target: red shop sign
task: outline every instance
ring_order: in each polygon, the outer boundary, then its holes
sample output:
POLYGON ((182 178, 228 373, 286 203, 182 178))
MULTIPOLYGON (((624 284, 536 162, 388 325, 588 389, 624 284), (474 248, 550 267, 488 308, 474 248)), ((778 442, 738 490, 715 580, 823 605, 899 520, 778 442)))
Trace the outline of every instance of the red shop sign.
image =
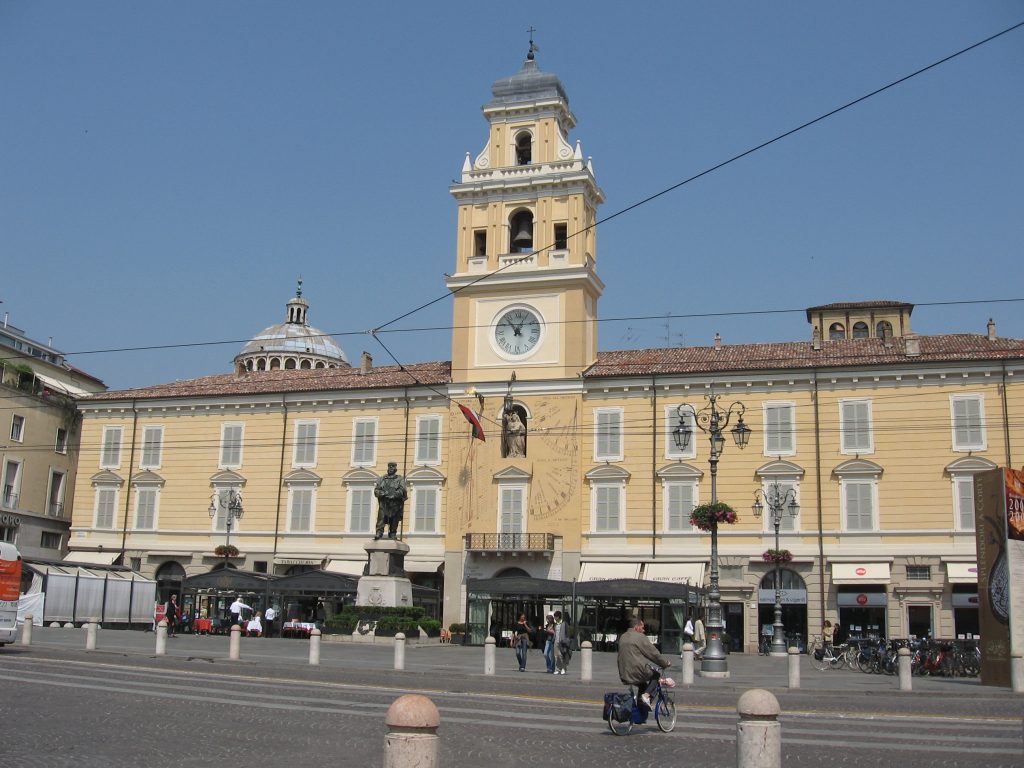
POLYGON ((867 572, 866 568, 861 567, 857 567, 855 571, 855 574, 859 576, 863 576, 867 574, 867 572))
POLYGON ((868 603, 868 599, 867 595, 863 594, 859 594, 856 598, 857 603, 860 605, 864 605, 868 603))

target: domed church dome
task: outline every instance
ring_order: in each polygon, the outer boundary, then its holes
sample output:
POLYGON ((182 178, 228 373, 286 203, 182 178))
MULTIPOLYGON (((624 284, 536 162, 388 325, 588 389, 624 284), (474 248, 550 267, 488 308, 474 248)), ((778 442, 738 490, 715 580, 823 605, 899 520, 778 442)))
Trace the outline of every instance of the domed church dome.
POLYGON ((309 304, 302 297, 302 282, 300 278, 295 297, 288 301, 285 322, 268 327, 252 338, 234 359, 235 370, 239 373, 254 371, 285 369, 301 369, 351 367, 344 352, 329 335, 307 323, 309 304))

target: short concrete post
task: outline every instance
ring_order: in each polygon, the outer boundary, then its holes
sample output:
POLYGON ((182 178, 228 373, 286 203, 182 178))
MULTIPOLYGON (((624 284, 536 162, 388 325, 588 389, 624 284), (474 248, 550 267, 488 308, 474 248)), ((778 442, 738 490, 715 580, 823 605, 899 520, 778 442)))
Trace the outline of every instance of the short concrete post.
POLYGON ((229 660, 240 660, 240 650, 241 626, 236 624, 232 626, 230 630, 229 649, 229 660))
POLYGON ((911 651, 905 647, 898 648, 898 667, 899 691, 912 691, 912 685, 911 651))
POLYGON ((31 644, 34 615, 32 614, 26 614, 24 620, 22 627, 21 646, 30 646, 31 644))
POLYGON ((429 698, 416 694, 402 695, 393 702, 387 713, 385 722, 388 729, 385 740, 384 768, 439 768, 440 741, 437 731, 440 724, 439 710, 429 698))
POLYGON ((320 665, 321 630, 314 628, 310 634, 309 659, 309 664, 315 666, 320 665))
POLYGON ((167 632, 167 621, 162 619, 157 626, 156 634, 155 655, 161 656, 166 654, 167 632))
POLYGON ((584 641, 581 645, 581 682, 588 682, 592 681, 593 673, 593 651, 591 641, 584 641))
POLYGON ((1017 652, 1011 653, 1011 684, 1013 692, 1018 693, 1024 693, 1024 654, 1017 652))
POLYGON ((55 621, 50 623, 50 628, 60 628, 61 624, 55 621))
POLYGON ((485 640, 484 645, 484 676, 493 676, 495 672, 496 639, 489 635, 485 640))
POLYGON ((800 667, 801 655, 799 649, 791 646, 787 649, 788 657, 788 682, 789 688, 794 689, 800 688, 801 682, 801 672, 800 667))
POLYGON ((96 649, 97 631, 98 626, 97 623, 90 622, 85 625, 86 633, 86 651, 92 651, 96 649))
POLYGON ((692 685, 694 680, 694 647, 692 643, 684 643, 682 655, 682 685, 692 685))
POLYGON ((776 697, 767 690, 753 689, 745 692, 738 701, 737 708, 740 719, 737 725, 737 736, 736 743, 738 768, 781 768, 781 726, 778 721, 780 708, 776 697))
POLYGON ((64 623, 63 628, 68 629, 74 629, 75 627, 74 623, 72 622, 68 622, 64 623))
POLYGON ((394 669, 398 671, 404 670, 405 666, 405 655, 406 637, 404 633, 398 631, 394 638, 394 669))

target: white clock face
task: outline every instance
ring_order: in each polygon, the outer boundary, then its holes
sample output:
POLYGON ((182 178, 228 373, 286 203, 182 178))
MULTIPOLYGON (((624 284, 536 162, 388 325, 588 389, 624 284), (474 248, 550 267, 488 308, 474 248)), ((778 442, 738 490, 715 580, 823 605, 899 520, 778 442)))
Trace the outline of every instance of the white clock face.
POLYGON ((497 347, 507 355, 514 356, 521 356, 529 353, 536 347, 540 340, 542 329, 541 323, 537 315, 529 309, 522 307, 518 307, 509 310, 502 314, 498 319, 494 329, 494 336, 497 347))

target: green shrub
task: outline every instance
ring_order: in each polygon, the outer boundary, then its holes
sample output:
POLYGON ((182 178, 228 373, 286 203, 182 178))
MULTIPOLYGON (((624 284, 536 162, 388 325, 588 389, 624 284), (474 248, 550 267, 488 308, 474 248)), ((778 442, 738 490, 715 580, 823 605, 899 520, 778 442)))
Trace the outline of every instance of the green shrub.
POLYGON ((419 627, 430 636, 434 637, 438 636, 443 625, 441 621, 430 619, 424 619, 419 622, 419 627))
POLYGON ((467 624, 463 623, 453 623, 449 625, 449 630, 453 633, 459 633, 464 634, 467 630, 467 624))

